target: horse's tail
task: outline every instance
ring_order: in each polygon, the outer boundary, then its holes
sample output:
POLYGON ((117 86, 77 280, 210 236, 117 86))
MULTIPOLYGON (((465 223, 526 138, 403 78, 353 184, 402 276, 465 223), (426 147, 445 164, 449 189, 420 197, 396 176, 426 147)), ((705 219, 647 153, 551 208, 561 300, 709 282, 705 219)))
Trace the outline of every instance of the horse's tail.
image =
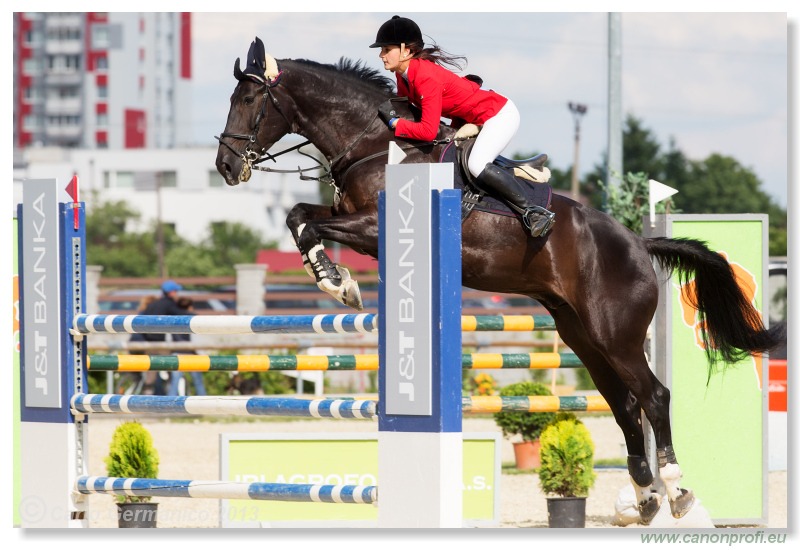
POLYGON ((647 252, 657 259, 662 268, 671 274, 677 271, 681 284, 686 286, 694 273, 694 284, 683 288, 684 295, 691 305, 699 311, 701 332, 708 358, 712 364, 720 360, 729 363, 734 363, 753 353, 764 353, 775 347, 781 342, 785 327, 780 325, 766 329, 761 316, 738 284, 732 268, 723 256, 709 249, 704 242, 692 239, 645 238, 647 252), (693 285, 694 293, 689 289, 693 285))

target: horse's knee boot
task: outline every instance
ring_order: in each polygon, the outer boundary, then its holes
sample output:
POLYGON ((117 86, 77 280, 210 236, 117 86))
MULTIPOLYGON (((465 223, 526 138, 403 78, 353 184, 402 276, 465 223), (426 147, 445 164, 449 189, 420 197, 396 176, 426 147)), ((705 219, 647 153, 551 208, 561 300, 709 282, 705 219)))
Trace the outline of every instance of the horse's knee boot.
POLYGON ((646 457, 642 456, 629 456, 627 458, 628 473, 636 484, 642 487, 648 487, 653 484, 654 478, 653 474, 651 471, 646 457))

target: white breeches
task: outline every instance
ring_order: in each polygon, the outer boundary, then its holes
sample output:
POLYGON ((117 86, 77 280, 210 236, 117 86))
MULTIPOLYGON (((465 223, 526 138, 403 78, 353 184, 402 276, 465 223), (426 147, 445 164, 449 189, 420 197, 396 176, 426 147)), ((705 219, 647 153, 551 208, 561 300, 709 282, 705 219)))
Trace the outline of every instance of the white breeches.
POLYGON ((468 166, 470 172, 475 178, 482 172, 486 164, 491 162, 504 150, 516 133, 520 124, 520 114, 510 98, 507 102, 495 116, 485 122, 471 151, 468 166))

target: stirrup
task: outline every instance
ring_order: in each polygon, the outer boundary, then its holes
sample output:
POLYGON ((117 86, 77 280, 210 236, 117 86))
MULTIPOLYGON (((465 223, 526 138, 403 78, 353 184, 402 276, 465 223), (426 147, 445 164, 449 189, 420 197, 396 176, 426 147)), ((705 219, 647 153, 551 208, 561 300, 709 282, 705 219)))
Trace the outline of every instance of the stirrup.
POLYGON ((544 208, 536 205, 526 209, 522 216, 525 225, 533 237, 537 237, 546 235, 553 225, 555 221, 555 214, 544 208))

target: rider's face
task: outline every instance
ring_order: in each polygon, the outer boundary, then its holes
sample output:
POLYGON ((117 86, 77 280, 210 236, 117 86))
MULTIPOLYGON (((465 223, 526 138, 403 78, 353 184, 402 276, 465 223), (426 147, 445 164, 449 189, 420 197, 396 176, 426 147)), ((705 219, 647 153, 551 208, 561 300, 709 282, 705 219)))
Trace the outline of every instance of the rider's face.
POLYGON ((385 46, 381 47, 379 54, 380 59, 383 61, 385 69, 390 71, 403 73, 405 71, 411 58, 410 52, 403 43, 399 46, 395 45, 385 46))

